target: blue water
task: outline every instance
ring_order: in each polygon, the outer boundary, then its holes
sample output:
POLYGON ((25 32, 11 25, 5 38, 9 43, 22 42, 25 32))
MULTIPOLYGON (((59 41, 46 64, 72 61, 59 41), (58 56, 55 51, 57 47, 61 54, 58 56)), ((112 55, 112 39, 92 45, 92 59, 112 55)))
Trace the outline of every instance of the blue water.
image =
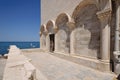
POLYGON ((3 55, 8 53, 9 51, 8 50, 11 44, 12 45, 16 45, 18 48, 23 49, 35 48, 39 48, 40 46, 39 42, 0 42, 0 54, 2 54, 3 55))

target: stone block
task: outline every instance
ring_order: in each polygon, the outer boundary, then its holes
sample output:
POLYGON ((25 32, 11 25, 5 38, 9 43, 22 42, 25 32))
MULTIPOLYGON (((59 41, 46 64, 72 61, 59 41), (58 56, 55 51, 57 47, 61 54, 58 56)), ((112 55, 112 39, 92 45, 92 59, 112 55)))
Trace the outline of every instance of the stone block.
POLYGON ((24 64, 24 69, 25 73, 23 77, 23 80, 37 80, 36 77, 36 71, 35 67, 30 63, 28 62, 24 64))

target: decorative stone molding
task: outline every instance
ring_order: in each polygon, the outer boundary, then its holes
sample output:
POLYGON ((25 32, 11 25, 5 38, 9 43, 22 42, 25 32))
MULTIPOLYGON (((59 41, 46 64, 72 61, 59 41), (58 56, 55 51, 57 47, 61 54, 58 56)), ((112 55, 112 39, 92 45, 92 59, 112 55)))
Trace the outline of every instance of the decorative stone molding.
POLYGON ((47 31, 46 31, 43 33, 45 36, 48 35, 49 32, 47 31))
POLYGON ((46 35, 45 36, 49 33, 48 32, 46 28, 46 25, 44 23, 42 26, 41 24, 40 33, 40 38, 42 35, 46 35))
POLYGON ((96 13, 98 17, 101 21, 111 16, 111 14, 112 10, 110 9, 105 9, 107 10, 103 10, 96 13))
POLYGON ((74 28, 75 30, 75 22, 68 22, 66 24, 69 28, 71 32, 74 28))
POLYGON ((113 54, 114 54, 115 62, 120 64, 120 51, 114 51, 113 54))
POLYGON ((58 31, 58 28, 56 26, 54 29, 55 35, 58 31))
POLYGON ((40 32, 44 32, 45 30, 46 25, 44 23, 42 26, 41 24, 40 31, 40 32))
POLYGON ((115 51, 113 52, 114 56, 114 70, 116 74, 120 74, 120 51, 115 51))
POLYGON ((45 37, 48 33, 48 31, 43 31, 45 32, 40 32, 40 37, 43 35, 45 35, 45 37))

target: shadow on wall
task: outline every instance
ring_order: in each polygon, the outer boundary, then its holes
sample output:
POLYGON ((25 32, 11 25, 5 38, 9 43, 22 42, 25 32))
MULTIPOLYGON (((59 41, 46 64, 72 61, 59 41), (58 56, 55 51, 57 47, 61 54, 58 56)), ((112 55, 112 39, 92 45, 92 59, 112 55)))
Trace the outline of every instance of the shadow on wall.
POLYGON ((66 23, 70 21, 70 19, 71 19, 69 15, 65 13, 61 13, 60 16, 59 14, 56 20, 56 24, 58 28, 59 32, 58 30, 58 33, 57 33, 60 40, 61 42, 57 45, 62 46, 60 47, 62 51, 66 53, 70 53, 70 31, 66 24, 66 23), (63 33, 64 33, 64 34, 63 35, 63 33))
POLYGON ((96 50, 97 54, 97 58, 99 59, 101 57, 100 52, 100 28, 101 24, 99 20, 100 19, 98 19, 96 14, 98 10, 95 4, 90 4, 85 6, 83 6, 85 7, 81 9, 76 11, 78 13, 74 14, 73 13, 73 17, 75 21, 76 25, 76 27, 81 27, 81 25, 84 25, 84 29, 88 29, 86 30, 90 31, 91 35, 91 38, 89 43, 88 48, 92 50, 96 50))

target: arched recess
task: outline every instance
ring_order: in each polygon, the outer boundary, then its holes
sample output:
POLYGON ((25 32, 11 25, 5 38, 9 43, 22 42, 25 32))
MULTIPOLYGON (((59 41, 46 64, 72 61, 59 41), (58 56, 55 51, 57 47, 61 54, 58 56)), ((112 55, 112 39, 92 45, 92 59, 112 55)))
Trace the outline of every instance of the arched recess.
POLYGON ((76 7, 73 12, 72 17, 74 18, 78 16, 76 15, 78 15, 80 10, 81 10, 86 6, 91 4, 97 6, 95 7, 99 10, 100 7, 99 4, 100 1, 96 0, 82 0, 76 7))
POLYGON ((46 31, 45 27, 47 27, 45 25, 41 25, 40 32, 40 48, 44 50, 46 49, 46 31))
POLYGON ((70 31, 68 26, 67 28, 67 22, 70 22, 71 20, 70 16, 66 13, 62 13, 59 15, 58 16, 55 23, 56 23, 56 24, 58 31, 55 36, 55 51, 58 52, 66 53, 70 53, 70 31))
POLYGON ((55 22, 53 20, 49 20, 46 25, 47 32, 46 41, 46 46, 48 51, 53 52, 55 48, 55 22))
POLYGON ((74 18, 76 28, 72 31, 71 36, 71 40, 72 44, 71 42, 72 45, 71 46, 73 51, 70 51, 76 55, 92 58, 98 58, 102 57, 100 55, 100 28, 101 24, 98 18, 97 17, 96 13, 97 13, 99 9, 98 10, 98 6, 96 6, 97 2, 96 4, 96 0, 83 0, 75 9, 72 15, 73 20, 74 18))
POLYGON ((112 10, 112 1, 117 1, 115 0, 99 0, 100 11, 101 10, 110 10, 108 9, 112 10))

